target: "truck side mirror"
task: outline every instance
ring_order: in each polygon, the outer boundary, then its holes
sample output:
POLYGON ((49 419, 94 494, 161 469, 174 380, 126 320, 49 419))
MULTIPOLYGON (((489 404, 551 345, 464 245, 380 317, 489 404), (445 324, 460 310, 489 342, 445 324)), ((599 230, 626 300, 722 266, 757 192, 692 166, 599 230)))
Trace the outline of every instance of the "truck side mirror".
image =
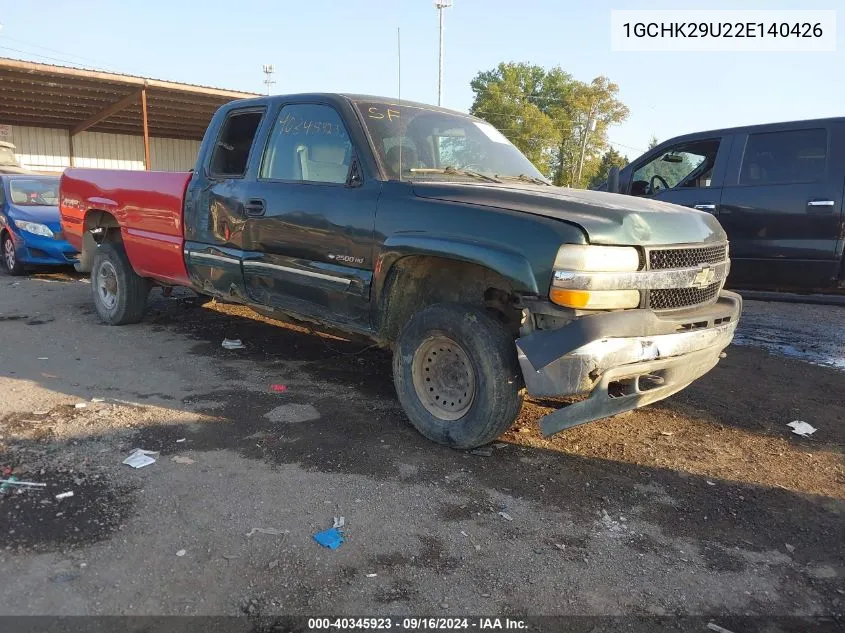
POLYGON ((608 172, 607 183, 607 191, 613 193, 619 193, 619 181, 620 169, 616 166, 611 166, 608 172))

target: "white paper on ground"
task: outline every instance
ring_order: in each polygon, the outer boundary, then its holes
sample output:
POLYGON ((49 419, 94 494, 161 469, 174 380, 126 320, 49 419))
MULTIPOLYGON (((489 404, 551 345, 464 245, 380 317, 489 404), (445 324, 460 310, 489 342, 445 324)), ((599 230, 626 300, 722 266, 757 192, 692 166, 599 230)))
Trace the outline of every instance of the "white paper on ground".
POLYGON ((159 452, 140 449, 135 449, 122 463, 137 469, 154 463, 157 460, 152 456, 157 456, 159 452))
POLYGON ((792 432, 798 435, 803 436, 807 436, 812 434, 818 430, 804 421, 792 421, 786 425, 792 428, 792 432))

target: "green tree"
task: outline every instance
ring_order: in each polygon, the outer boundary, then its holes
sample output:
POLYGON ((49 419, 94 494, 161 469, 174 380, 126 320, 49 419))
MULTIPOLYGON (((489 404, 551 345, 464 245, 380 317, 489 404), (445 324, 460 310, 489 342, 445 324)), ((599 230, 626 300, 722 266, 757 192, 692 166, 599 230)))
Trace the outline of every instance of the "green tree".
POLYGON ((646 149, 650 150, 659 145, 659 140, 653 133, 649 141, 648 148, 646 149))
POLYGON ((539 66, 526 63, 500 63, 495 69, 478 73, 470 85, 476 96, 469 112, 488 121, 501 131, 546 175, 559 185, 582 186, 591 180, 607 147, 607 131, 609 127, 626 120, 629 110, 618 98, 618 86, 605 77, 598 77, 589 83, 578 81, 559 67, 547 71, 539 66))
POLYGON ((592 188, 605 180, 611 167, 617 167, 621 168, 628 164, 628 158, 619 153, 615 148, 610 147, 601 157, 594 170, 591 170, 592 176, 589 182, 588 186, 592 188))
POLYGON ((470 113, 486 120, 496 127, 544 173, 549 171, 549 147, 553 144, 556 134, 554 122, 541 108, 537 101, 545 92, 543 86, 547 74, 542 67, 525 63, 500 63, 496 69, 479 73, 470 83, 475 96, 470 113))

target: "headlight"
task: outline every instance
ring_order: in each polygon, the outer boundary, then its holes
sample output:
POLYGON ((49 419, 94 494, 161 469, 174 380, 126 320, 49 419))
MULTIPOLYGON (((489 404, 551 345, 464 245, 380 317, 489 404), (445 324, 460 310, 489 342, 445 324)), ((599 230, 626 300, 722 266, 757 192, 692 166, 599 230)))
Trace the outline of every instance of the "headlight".
POLYGON ((593 272, 633 272, 639 269, 639 256, 637 248, 631 247, 576 245, 564 245, 559 249, 554 266, 554 270, 593 272))
MULTIPOLYGON (((559 249, 554 266, 555 272, 589 273, 594 272, 636 272, 640 266, 639 253, 635 247, 626 247, 582 245, 564 245, 559 249)), ((550 299, 556 304, 571 308, 591 310, 605 310, 635 308, 640 304, 641 296, 639 290, 586 290, 567 288, 565 280, 566 274, 562 274, 554 281, 550 290, 550 299)))
POLYGON ((17 227, 24 231, 38 235, 52 238, 54 235, 51 229, 45 225, 39 223, 21 220, 15 220, 14 222, 17 227))

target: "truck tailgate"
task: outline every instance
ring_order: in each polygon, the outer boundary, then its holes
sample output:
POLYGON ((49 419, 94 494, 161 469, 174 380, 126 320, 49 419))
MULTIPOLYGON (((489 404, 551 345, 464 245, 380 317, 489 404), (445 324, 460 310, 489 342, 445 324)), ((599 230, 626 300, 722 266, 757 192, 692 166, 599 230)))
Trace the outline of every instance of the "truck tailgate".
POLYGON ((156 172, 70 168, 63 173, 60 185, 60 210, 62 226, 67 238, 78 250, 82 250, 86 216, 91 212, 102 211, 113 215, 119 224, 126 253, 138 275, 177 285, 190 285, 183 254, 183 204, 185 191, 191 176, 190 172, 156 172))

